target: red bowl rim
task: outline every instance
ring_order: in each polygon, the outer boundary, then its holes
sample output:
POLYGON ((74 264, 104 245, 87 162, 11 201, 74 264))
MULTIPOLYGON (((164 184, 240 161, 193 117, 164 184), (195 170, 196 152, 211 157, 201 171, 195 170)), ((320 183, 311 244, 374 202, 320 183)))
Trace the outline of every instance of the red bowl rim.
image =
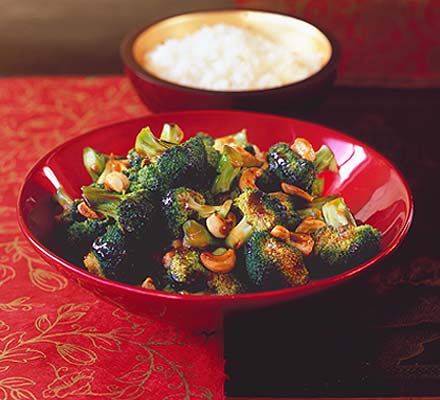
POLYGON ((340 60, 340 47, 338 42, 333 35, 329 33, 318 25, 310 22, 304 19, 283 13, 276 13, 261 9, 243 9, 224 9, 202 10, 169 16, 156 21, 136 28, 129 32, 123 40, 120 47, 120 54, 125 66, 129 68, 138 78, 169 88, 186 92, 189 94, 199 94, 235 97, 239 97, 253 95, 261 95, 271 93, 275 94, 292 90, 294 88, 300 90, 332 76, 335 72, 340 60), (331 55, 328 61, 320 70, 306 78, 296 82, 272 88, 236 91, 228 91, 212 90, 181 85, 163 79, 149 72, 141 67, 133 57, 132 48, 135 41, 140 34, 158 24, 164 21, 178 16, 202 13, 212 13, 226 11, 246 12, 246 11, 283 16, 301 21, 310 25, 319 30, 329 40, 332 50, 331 55))
POLYGON ((52 149, 38 160, 27 173, 20 188, 17 204, 17 214, 19 226, 26 238, 40 254, 54 261, 73 273, 94 283, 145 296, 153 295, 158 298, 183 302, 195 302, 223 303, 227 301, 233 303, 246 300, 255 302, 269 300, 282 300, 301 296, 305 294, 327 289, 345 281, 367 269, 387 256, 397 248, 407 233, 412 222, 414 211, 413 197, 409 186, 402 174, 387 158, 366 144, 350 136, 327 127, 323 125, 288 117, 262 113, 230 110, 194 110, 190 111, 181 111, 148 115, 139 118, 129 119, 95 128, 66 141, 52 149), (398 235, 390 245, 368 261, 348 270, 336 275, 310 282, 302 286, 263 292, 256 292, 234 295, 206 295, 176 294, 147 289, 99 277, 88 272, 63 259, 43 245, 32 233, 26 223, 23 212, 24 204, 24 191, 31 177, 44 166, 46 162, 53 154, 77 141, 81 141, 84 137, 106 128, 143 120, 150 117, 154 118, 159 117, 174 118, 180 115, 221 114, 225 113, 239 115, 256 115, 266 118, 282 119, 290 121, 294 120, 322 128, 331 130, 334 137, 344 140, 367 149, 371 153, 385 162, 389 168, 395 171, 403 183, 409 202, 409 211, 406 215, 404 223, 398 235))

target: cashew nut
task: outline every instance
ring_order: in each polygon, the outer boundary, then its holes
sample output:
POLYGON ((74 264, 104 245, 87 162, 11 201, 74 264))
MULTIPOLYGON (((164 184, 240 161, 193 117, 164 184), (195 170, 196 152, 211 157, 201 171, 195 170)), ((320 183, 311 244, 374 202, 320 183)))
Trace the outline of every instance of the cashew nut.
POLYGON ((113 172, 121 172, 128 169, 129 165, 129 161, 126 159, 119 160, 115 158, 113 154, 110 154, 109 158, 107 162, 103 171, 99 177, 97 181, 98 184, 104 184, 104 182, 107 176, 108 175, 113 172))
POLYGON ((128 188, 130 184, 130 182, 128 178, 123 173, 115 171, 113 171, 106 176, 104 182, 104 186, 108 189, 112 190, 119 193, 124 193, 128 188))
POLYGON ((313 200, 313 196, 312 196, 308 193, 302 189, 294 185, 289 184, 285 182, 281 182, 281 187, 283 191, 284 192, 290 195, 293 195, 301 197, 310 202, 313 200))
POLYGON ((297 227, 295 231, 295 232, 300 233, 311 233, 326 225, 325 222, 312 216, 306 216, 302 221, 297 227))
POLYGON ((151 277, 147 277, 143 282, 141 286, 141 287, 145 289, 156 290, 153 279, 151 277))
POLYGON ((241 175, 239 181, 239 186, 242 191, 248 188, 258 189, 257 185, 256 187, 256 182, 258 178, 262 176, 262 172, 260 168, 254 167, 249 167, 251 168, 246 168, 242 174, 241 175))
POLYGON ((168 269, 171 264, 172 259, 175 255, 176 253, 176 249, 173 249, 163 255, 162 259, 162 263, 165 268, 168 269))
POLYGON ((236 217, 231 211, 226 218, 222 217, 220 214, 216 213, 210 215, 206 220, 206 225, 209 231, 214 237, 219 238, 225 238, 229 233, 236 223, 236 217))
POLYGON ((288 244, 296 248, 302 252, 306 257, 312 252, 314 244, 314 240, 310 235, 306 233, 302 233, 292 232, 280 225, 276 225, 269 234, 284 241, 288 244))
POLYGON ((77 206, 77 209, 80 214, 85 217, 91 219, 98 219, 101 217, 84 202, 80 202, 77 206))
POLYGON ((236 255, 234 249, 229 249, 224 253, 220 255, 215 255, 208 252, 204 252, 200 254, 200 259, 203 265, 209 270, 216 273, 229 273, 234 268, 236 261, 236 255))
POLYGON ((296 138, 294 142, 291 146, 291 149, 300 155, 302 158, 313 162, 314 161, 316 156, 313 148, 310 142, 307 140, 303 138, 296 138))

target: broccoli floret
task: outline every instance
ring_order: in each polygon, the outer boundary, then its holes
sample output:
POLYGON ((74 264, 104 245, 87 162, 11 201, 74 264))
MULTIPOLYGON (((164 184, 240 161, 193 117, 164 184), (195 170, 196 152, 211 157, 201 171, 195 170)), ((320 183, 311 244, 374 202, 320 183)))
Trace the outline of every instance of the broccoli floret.
POLYGON ((83 150, 83 163, 87 171, 93 180, 95 182, 96 182, 104 170, 107 162, 109 160, 109 156, 102 153, 90 147, 85 147, 83 150))
POLYGON ((257 290, 273 290, 302 285, 308 282, 309 278, 309 274, 303 260, 301 252, 295 248, 283 242, 277 240, 268 233, 263 231, 254 232, 246 245, 245 253, 246 267, 250 281, 257 290))
POLYGON ((165 151, 175 146, 175 144, 163 141, 156 138, 148 126, 142 129, 139 133, 136 138, 135 145, 135 149, 138 154, 142 157, 148 159, 152 162, 156 161, 165 151))
POLYGON ((284 221, 283 226, 292 231, 294 231, 301 221, 302 219, 296 210, 296 205, 294 197, 282 192, 277 192, 273 193, 268 194, 278 199, 285 208, 286 210, 286 216, 284 221))
POLYGON ((326 266, 339 269, 346 269, 359 264, 374 256, 378 252, 380 247, 381 235, 379 231, 367 224, 362 225, 358 225, 343 199, 340 197, 326 203, 322 208, 324 219, 327 225, 318 229, 314 236, 315 243, 314 248, 314 255, 320 263, 326 266))
POLYGON ((112 220, 108 218, 102 219, 85 219, 84 221, 72 223, 66 230, 65 237, 66 242, 69 248, 73 248, 76 253, 83 255, 89 250, 91 245, 96 238, 104 234, 107 228, 112 222, 112 220))
POLYGON ((200 256, 198 252, 194 250, 180 250, 175 252, 168 265, 167 270, 170 283, 172 288, 178 291, 184 290, 190 292, 197 292, 205 289, 209 271, 200 263, 200 256))
POLYGON ((234 274, 230 273, 223 274, 211 273, 208 278, 207 285, 209 293, 216 295, 234 295, 244 293, 245 289, 240 281, 234 274))
POLYGON ((240 209, 249 224, 253 226, 258 230, 269 230, 278 224, 282 224, 286 219, 286 209, 279 199, 256 189, 248 188, 239 196, 234 200, 234 205, 240 209))
POLYGON ((127 269, 125 268, 125 264, 127 253, 125 245, 125 235, 120 229, 115 226, 110 226, 104 234, 96 239, 92 245, 92 250, 88 253, 84 259, 84 265, 88 271, 98 276, 119 281, 125 281, 127 276, 127 269))
POLYGON ((205 147, 203 141, 200 137, 195 137, 180 145, 174 146, 164 152, 157 162, 157 166, 162 179, 162 185, 164 189, 169 189, 181 186, 187 186, 195 188, 205 188, 210 181, 210 176, 206 173, 209 169, 205 147))
POLYGON ((218 174, 215 179, 211 189, 212 193, 217 194, 227 192, 230 190, 232 184, 235 179, 239 174, 243 165, 242 157, 236 150, 227 145, 223 146, 224 147, 218 163, 217 170, 218 174))
POLYGON ((127 157, 129 164, 131 168, 129 169, 133 171, 141 168, 142 164, 144 159, 137 153, 136 149, 133 148, 128 152, 127 157))
POLYGON ((58 204, 62 209, 61 213, 56 216, 56 219, 63 225, 67 227, 76 222, 84 221, 85 217, 78 212, 78 205, 84 200, 80 199, 73 200, 65 191, 61 186, 54 194, 53 198, 58 204))
POLYGON ((249 238, 255 230, 270 230, 276 225, 285 223, 288 216, 286 208, 279 199, 275 197, 258 190, 248 188, 239 196, 234 201, 234 205, 239 208, 243 215, 241 220, 231 231, 225 240, 227 246, 233 248, 241 247, 249 238))
POLYGON ((155 222, 157 210, 151 200, 150 193, 144 190, 130 193, 124 195, 98 188, 87 186, 82 188, 84 198, 90 207, 94 210, 108 217, 115 219, 125 234, 132 238, 138 239, 148 234, 155 222))
POLYGON ((220 157, 220 153, 214 148, 214 138, 206 134, 202 133, 199 133, 195 136, 200 138, 203 142, 205 148, 207 159, 208 165, 214 170, 216 169, 219 162, 220 157))
POLYGON ((226 216, 229 211, 231 205, 231 201, 225 203, 221 205, 217 206, 206 205, 204 197, 201 193, 185 187, 181 187, 168 191, 162 200, 162 205, 169 230, 173 238, 179 238, 182 232, 181 227, 188 219, 195 219, 206 218, 215 212, 219 212, 222 216, 226 216))
POLYGON ((269 164, 269 172, 283 182, 297 186, 306 191, 310 192, 315 176, 315 170, 314 165, 311 161, 301 158, 297 153, 290 149, 289 144, 280 142, 274 145, 270 148, 267 156, 267 160, 269 164))
POLYGON ((138 169, 132 169, 128 170, 126 174, 130 181, 130 186, 129 188, 130 192, 134 192, 142 190, 145 190, 151 193, 153 197, 157 194, 161 192, 162 188, 162 180, 157 167, 153 164, 149 164, 142 167, 138 169))

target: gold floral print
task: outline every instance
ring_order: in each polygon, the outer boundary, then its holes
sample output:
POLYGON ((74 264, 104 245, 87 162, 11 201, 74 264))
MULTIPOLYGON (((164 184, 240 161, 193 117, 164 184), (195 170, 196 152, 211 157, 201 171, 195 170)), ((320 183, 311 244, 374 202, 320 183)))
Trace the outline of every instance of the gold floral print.
MULTIPOLYGON (((12 241, 0 243, 0 249, 3 249, 3 256, 0 257, 0 262, 20 263, 24 261, 27 266, 30 281, 33 285, 42 290, 48 292, 54 292, 64 289, 68 283, 65 277, 45 268, 41 268, 41 266, 46 266, 45 262, 42 259, 38 258, 30 247, 28 243, 16 237, 12 241)), ((2 275, 8 280, 13 278, 15 271, 9 266, 0 264, 0 286, 2 281, 2 275), (2 270, 7 272, 2 272, 2 270)))
MULTIPOLYGON (((46 358, 46 354, 41 349, 41 344, 54 346, 59 357, 67 364, 86 367, 95 364, 98 358, 97 351, 102 350, 109 352, 120 353, 122 345, 130 345, 136 348, 136 362, 127 372, 116 378, 111 391, 99 394, 127 400, 138 399, 150 390, 149 382, 161 378, 166 386, 173 394, 163 398, 179 397, 188 399, 192 398, 213 399, 212 394, 208 389, 200 387, 191 387, 187 380, 188 367, 170 359, 160 351, 161 347, 174 344, 186 344, 194 339, 173 328, 157 332, 148 339, 141 340, 137 338, 144 333, 148 323, 136 323, 136 316, 116 310, 112 315, 118 315, 131 323, 131 327, 117 327, 105 332, 99 332, 96 327, 79 325, 80 320, 91 310, 88 304, 65 304, 58 308, 55 316, 41 314, 34 320, 35 334, 30 336, 28 332, 12 332, 0 338, 0 367, 3 371, 7 370, 15 363, 28 363, 35 360, 46 358), (88 344, 78 344, 78 339, 86 339, 88 344)), ((62 398, 74 394, 83 394, 98 395, 93 391, 94 371, 87 368, 69 373, 67 367, 59 369, 52 366, 55 372, 55 377, 42 394, 46 397, 62 398)))
MULTIPOLYGON (((211 363, 213 378, 202 380, 207 375, 195 368, 203 363, 193 360, 194 355, 203 355, 205 346, 216 347, 172 328, 161 322, 129 313, 116 305, 121 301, 116 297, 103 301, 73 282, 69 281, 41 259, 21 235, 16 220, 16 198, 25 173, 43 154, 63 141, 95 127, 145 114, 146 110, 140 102, 126 79, 110 77, 106 78, 34 78, 4 79, 0 81, 0 135, 2 142, 0 149, 0 174, 2 181, 0 191, 0 400, 49 399, 118 399, 123 400, 146 399, 214 399, 214 386, 220 393, 223 380, 222 360, 212 362, 208 350, 204 359, 211 363)), ((155 315, 160 320, 166 309, 159 309, 155 315)))
POLYGON ((22 387, 26 386, 35 385, 35 381, 32 380, 26 377, 8 377, 0 380, 0 400, 37 400, 36 396, 29 390, 22 387))

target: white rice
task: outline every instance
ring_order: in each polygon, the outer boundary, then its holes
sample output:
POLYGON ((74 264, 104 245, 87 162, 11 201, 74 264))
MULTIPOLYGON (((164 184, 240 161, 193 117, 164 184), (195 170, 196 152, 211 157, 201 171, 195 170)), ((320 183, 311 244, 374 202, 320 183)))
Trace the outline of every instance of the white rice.
POLYGON ((210 26, 206 26, 180 39, 169 39, 144 55, 144 67, 150 70, 162 79, 182 85, 197 88, 222 91, 233 91, 263 89, 272 88, 299 81, 308 77, 319 70, 322 64, 322 56, 311 51, 305 52, 287 51, 285 47, 275 43, 258 34, 227 24, 218 24, 210 26))

